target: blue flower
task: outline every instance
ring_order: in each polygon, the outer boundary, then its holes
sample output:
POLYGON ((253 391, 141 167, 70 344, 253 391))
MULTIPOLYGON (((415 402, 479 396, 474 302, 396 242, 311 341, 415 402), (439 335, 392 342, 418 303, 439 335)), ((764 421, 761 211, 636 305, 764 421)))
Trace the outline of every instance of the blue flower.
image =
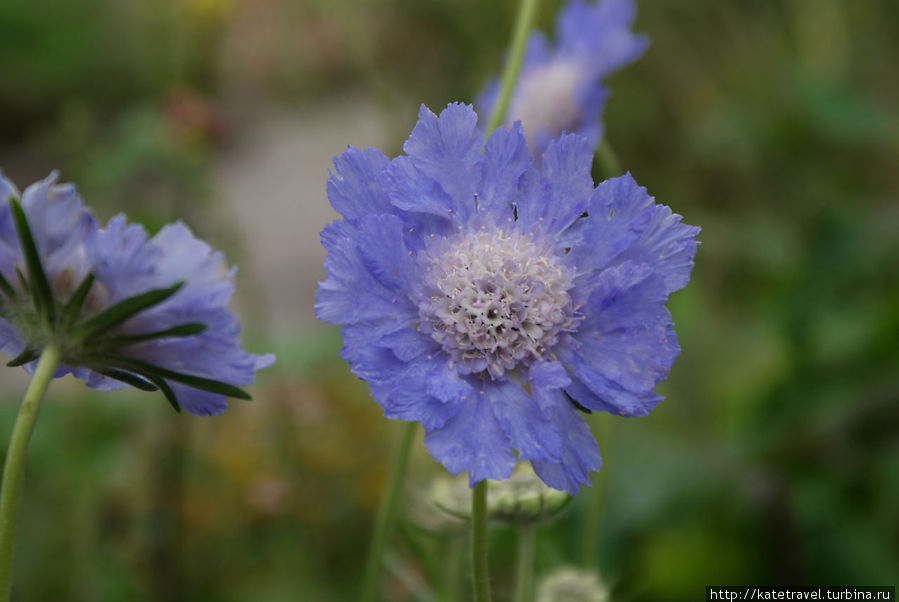
POLYGON ((227 306, 233 292, 234 269, 227 269, 223 256, 198 239, 181 223, 170 224, 150 239, 140 225, 128 225, 123 215, 117 216, 103 230, 70 184, 56 185, 56 174, 27 188, 19 203, 17 189, 0 174, 0 350, 15 358, 9 365, 23 365, 31 373, 44 346, 52 343, 60 349, 63 358, 56 377, 71 373, 95 389, 110 390, 132 385, 145 390, 160 389, 174 406, 202 416, 221 413, 226 407, 226 396, 248 397, 234 385, 251 384, 256 370, 273 364, 274 356, 245 353, 238 340, 239 322, 227 306), (21 207, 26 235, 33 239, 33 247, 24 239, 22 225, 16 221, 16 207, 21 207), (38 272, 28 258, 27 248, 37 249, 38 272), (40 296, 41 282, 47 282, 48 295, 40 296))
MULTIPOLYGON (((648 38, 630 31, 636 12, 634 0, 602 0, 592 3, 582 0, 570 0, 558 17, 555 47, 550 44, 542 33, 534 32, 529 40, 519 80, 510 102, 506 124, 522 121, 531 149, 538 158, 549 143, 564 131, 584 135, 594 148, 602 136, 601 110, 609 93, 600 80, 640 57, 648 45, 648 38)), ((478 102, 482 116, 488 114, 496 99, 500 83, 495 79, 481 95, 478 102)))
POLYGON ((537 168, 519 125, 494 131, 484 146, 472 107, 453 103, 438 116, 424 107, 400 157, 390 160, 378 150, 348 148, 336 161, 326 188, 332 205, 343 217, 322 230, 327 277, 317 290, 316 311, 320 319, 343 326, 343 355, 356 375, 365 381, 387 417, 420 422, 426 430, 425 443, 431 454, 453 474, 468 471, 470 482, 508 477, 518 459, 529 461, 546 484, 574 493, 600 465, 599 449, 577 408, 608 411, 625 416, 645 416, 662 398, 652 390, 666 375, 679 349, 665 300, 689 281, 699 228, 682 224, 680 216, 654 201, 628 174, 594 186, 590 174, 592 152, 586 138, 568 134, 549 144, 537 168))

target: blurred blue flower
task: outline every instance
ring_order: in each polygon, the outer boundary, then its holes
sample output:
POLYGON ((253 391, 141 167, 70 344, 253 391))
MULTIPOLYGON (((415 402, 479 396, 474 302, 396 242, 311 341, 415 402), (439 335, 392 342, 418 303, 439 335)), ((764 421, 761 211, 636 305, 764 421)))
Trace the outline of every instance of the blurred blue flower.
POLYGON ((585 138, 568 134, 549 144, 537 169, 519 125, 494 131, 484 146, 472 107, 453 103, 438 116, 424 107, 400 157, 390 160, 378 150, 348 148, 336 161, 326 189, 332 206, 344 216, 322 230, 327 277, 317 290, 316 311, 319 318, 343 326, 343 355, 389 417, 423 423, 428 451, 454 475, 467 469, 470 482, 508 477, 518 458, 529 461, 546 484, 574 493, 601 464, 597 444, 578 412, 579 407, 630 416, 646 415, 661 399, 652 389, 665 377, 679 349, 665 300, 689 281, 699 228, 680 224, 681 217, 657 203, 627 174, 594 187, 590 174, 592 151, 585 138))
POLYGON ((233 289, 234 269, 227 269, 222 255, 197 238, 181 223, 170 224, 149 240, 142 226, 126 223, 124 216, 117 216, 102 230, 71 184, 56 185, 56 174, 27 188, 20 200, 17 189, 0 174, 0 350, 15 358, 9 365, 23 365, 31 373, 44 346, 53 342, 63 354, 57 377, 72 373, 93 389, 110 390, 132 385, 147 390, 160 389, 176 408, 182 407, 197 415, 219 414, 227 407, 226 396, 249 397, 234 385, 251 384, 255 371, 274 363, 273 355, 258 356, 243 351, 238 340, 239 322, 227 308, 233 289), (28 259, 28 248, 36 249, 39 267, 28 259), (16 207, 21 207, 22 222, 16 223, 16 207))
MULTIPOLYGON (((636 13, 635 0, 599 0, 595 2, 571 0, 563 9, 558 18, 554 48, 542 33, 534 32, 529 40, 520 76, 506 115, 506 125, 522 120, 529 146, 538 158, 550 142, 564 132, 577 133, 586 137, 591 147, 595 147, 604 133, 601 118, 602 107, 609 93, 600 80, 635 60, 645 51, 649 40, 644 36, 635 34, 631 29, 636 13)), ((480 96, 478 102, 481 114, 487 116, 495 102, 499 88, 499 80, 494 80, 480 96)))

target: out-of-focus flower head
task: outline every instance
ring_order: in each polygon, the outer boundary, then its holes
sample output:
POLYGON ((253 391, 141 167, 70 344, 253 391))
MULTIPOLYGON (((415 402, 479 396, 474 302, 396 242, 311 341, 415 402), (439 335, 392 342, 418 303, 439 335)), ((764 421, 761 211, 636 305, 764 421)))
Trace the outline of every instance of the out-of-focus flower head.
MULTIPOLYGON (((600 114, 609 92, 601 81, 607 76, 637 59, 649 45, 646 36, 635 34, 631 29, 636 13, 635 0, 571 0, 563 9, 558 18, 554 45, 550 43, 541 32, 533 33, 529 41, 519 80, 506 115, 506 125, 521 120, 534 156, 540 157, 550 141, 565 132, 582 134, 595 147, 604 132, 600 114)), ((486 117, 495 102, 499 88, 499 80, 494 80, 480 96, 478 102, 480 114, 486 117)))
POLYGON ((431 454, 453 474, 468 471, 470 482, 507 479, 519 459, 529 461, 547 485, 574 493, 601 464, 597 445, 579 410, 604 410, 627 416, 645 416, 662 398, 652 390, 666 376, 679 349, 666 303, 669 293, 686 285, 692 266, 698 228, 682 224, 680 216, 656 202, 628 174, 594 186, 590 173, 593 152, 585 138, 568 134, 549 144, 537 169, 519 125, 497 128, 484 145, 472 107, 453 103, 438 116, 422 106, 418 122, 404 146, 405 154, 391 161, 378 150, 349 148, 337 159, 327 186, 331 205, 344 216, 322 230, 327 277, 316 292, 317 317, 343 326, 343 356, 390 418, 421 422, 426 430, 424 442, 431 454))
MULTIPOLYGON (((529 465, 520 463, 510 477, 502 481, 492 482, 488 489, 487 512, 488 519, 513 524, 527 524, 543 522, 555 516, 567 505, 571 498, 567 493, 551 488, 544 484, 529 465)), ((444 476, 433 481, 428 497, 435 507, 452 516, 469 519, 471 510, 471 494, 466 482, 450 477, 444 476)))
POLYGON ((27 188, 21 198, 15 186, 0 173, 0 350, 15 358, 8 365, 22 365, 31 373, 43 348, 50 343, 59 348, 62 363, 54 376, 72 373, 94 389, 109 390, 131 385, 143 390, 160 390, 175 408, 203 415, 221 413, 227 406, 226 397, 250 398, 237 385, 251 384, 256 371, 275 362, 272 355, 257 356, 243 351, 238 340, 239 322, 227 307, 233 292, 234 269, 227 269, 222 255, 197 238, 180 222, 168 225, 150 239, 141 225, 129 225, 122 214, 112 219, 106 228, 100 227, 71 184, 56 185, 56 174, 27 188))
POLYGON ((610 599, 608 589, 600 581, 598 576, 595 572, 572 567, 561 567, 543 577, 538 585, 536 602, 606 602, 610 599))

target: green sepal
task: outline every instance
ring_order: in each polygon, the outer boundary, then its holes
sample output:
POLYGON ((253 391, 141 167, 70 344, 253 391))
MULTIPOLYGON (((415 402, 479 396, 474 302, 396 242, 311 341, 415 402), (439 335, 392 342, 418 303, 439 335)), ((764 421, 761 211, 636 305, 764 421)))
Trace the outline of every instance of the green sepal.
POLYGON ((6 364, 9 367, 15 367, 23 365, 39 358, 40 357, 40 353, 26 346, 20 354, 6 364))
POLYGON ((105 310, 82 324, 71 334, 74 340, 83 341, 106 331, 118 325, 132 316, 169 298, 183 286, 185 282, 181 281, 167 288, 156 289, 127 298, 109 307, 105 310))
POLYGON ((34 305, 40 315, 45 316, 51 324, 54 319, 56 307, 51 287, 44 271, 41 260, 23 209, 17 199, 11 197, 10 202, 11 213, 13 217, 23 253, 29 278, 30 290, 34 305))
POLYGON ((18 296, 15 290, 3 275, 4 274, 0 273, 0 290, 9 300, 14 302, 17 300, 18 296))
POLYGON ((76 322, 80 314, 85 301, 94 281, 94 277, 93 273, 88 273, 74 292, 69 300, 62 309, 61 322, 63 330, 67 330, 67 328, 76 322))
POLYGON ((181 337, 195 335, 203 332, 209 328, 206 324, 198 323, 189 323, 168 329, 154 332, 112 337, 98 340, 92 347, 113 348, 119 348, 123 346, 147 341, 159 338, 172 337, 181 337))
POLYGON ((130 385, 142 391, 154 392, 159 389, 155 384, 128 372, 123 371, 110 368, 95 369, 95 371, 103 375, 130 385))
POLYGON ((166 379, 184 384, 194 388, 234 398, 246 400, 252 400, 250 395, 238 387, 219 381, 202 377, 181 373, 163 368, 134 358, 116 358, 110 362, 125 370, 139 374, 155 383, 155 379, 166 379))
POLYGON ((159 389, 176 412, 180 413, 181 409, 180 405, 174 393, 174 392, 165 380, 157 377, 147 376, 147 378, 153 382, 159 389))
POLYGON ((27 279, 18 266, 16 266, 15 269, 16 275, 19 283, 26 295, 31 295, 31 288, 27 280, 27 279))

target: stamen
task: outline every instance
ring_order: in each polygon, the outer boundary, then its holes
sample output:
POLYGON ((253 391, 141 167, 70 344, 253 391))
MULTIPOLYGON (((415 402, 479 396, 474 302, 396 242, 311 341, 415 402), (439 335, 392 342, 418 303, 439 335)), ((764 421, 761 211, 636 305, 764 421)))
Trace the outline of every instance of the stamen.
POLYGON ((573 307, 569 291, 572 286, 573 274, 563 262, 563 254, 555 254, 551 246, 543 249, 529 234, 483 231, 426 247, 420 260, 434 270, 427 272, 426 290, 419 302, 422 329, 439 342, 450 357, 450 363, 470 373, 486 372, 494 378, 500 378, 508 370, 537 361, 557 343, 560 333, 571 329, 572 324, 580 319, 573 307))

